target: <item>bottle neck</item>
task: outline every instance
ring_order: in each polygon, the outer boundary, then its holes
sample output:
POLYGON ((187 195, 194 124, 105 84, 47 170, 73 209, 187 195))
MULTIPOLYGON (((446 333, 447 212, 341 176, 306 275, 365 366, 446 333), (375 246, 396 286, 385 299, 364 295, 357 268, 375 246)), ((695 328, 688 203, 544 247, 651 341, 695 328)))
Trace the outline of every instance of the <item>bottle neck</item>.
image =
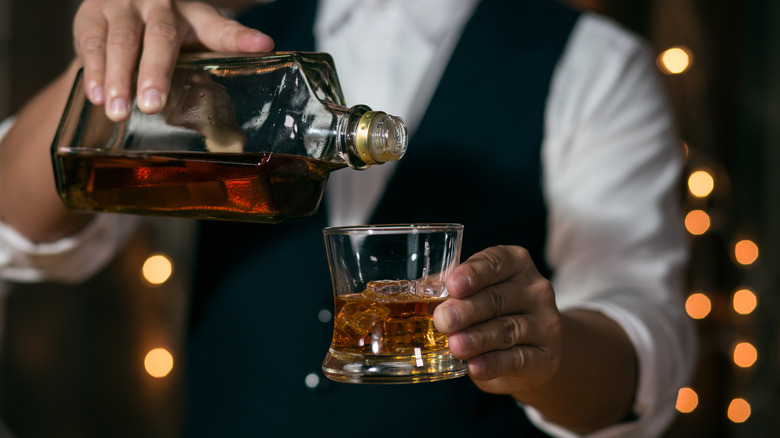
POLYGON ((340 119, 338 128, 339 146, 344 154, 349 166, 356 169, 364 169, 372 165, 398 160, 404 155, 408 143, 406 127, 402 119, 379 111, 373 111, 366 105, 357 105, 348 109, 340 119))

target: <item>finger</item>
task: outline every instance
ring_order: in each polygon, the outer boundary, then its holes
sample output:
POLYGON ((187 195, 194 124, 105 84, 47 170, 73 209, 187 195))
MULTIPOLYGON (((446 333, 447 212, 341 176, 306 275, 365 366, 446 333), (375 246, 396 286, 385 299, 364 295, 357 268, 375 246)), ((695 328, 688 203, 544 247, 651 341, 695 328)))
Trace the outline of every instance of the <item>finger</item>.
POLYGON ((469 376, 475 380, 488 380, 506 376, 511 376, 533 382, 547 379, 558 371, 559 364, 558 355, 549 348, 523 345, 524 346, 516 346, 503 350, 490 352, 476 357, 469 360, 469 376))
POLYGON ((106 113, 111 120, 118 121, 126 119, 130 115, 133 79, 138 60, 139 49, 143 27, 139 16, 135 11, 123 10, 114 10, 109 16, 109 24, 106 45, 106 76, 105 81, 106 103, 106 113))
POLYGON ((476 253, 454 269, 447 279, 447 287, 451 297, 462 298, 468 296, 491 284, 506 280, 527 270, 537 272, 529 253, 526 249, 518 246, 495 246, 476 253))
POLYGON ((557 309, 554 290, 549 281, 539 275, 530 280, 518 275, 504 282, 491 285, 464 299, 450 298, 435 309, 433 317, 436 328, 443 333, 452 334, 474 325, 507 315, 528 314, 556 315, 557 309))
POLYGON ((103 105, 105 101, 104 83, 105 79, 106 52, 106 38, 108 30, 108 25, 104 15, 93 8, 91 2, 84 2, 80 7, 74 20, 74 48, 82 63, 83 69, 85 91, 88 99, 95 105, 103 105))
POLYGON ((511 315, 493 319, 453 334, 449 336, 449 349, 457 357, 467 360, 486 353, 508 349, 518 345, 527 346, 535 346, 541 348, 552 345, 558 345, 563 329, 562 319, 557 311, 546 311, 527 315, 511 315))
POLYGON ((168 8, 159 7, 153 9, 148 12, 145 22, 143 49, 139 65, 137 84, 137 105, 143 112, 152 113, 160 111, 165 104, 170 87, 171 78, 183 37, 181 27, 178 23, 176 12, 168 8))
POLYGON ((206 48, 215 51, 238 52, 262 52, 272 50, 274 44, 271 38, 259 31, 245 26, 220 14, 218 10, 206 4, 185 2, 181 4, 180 10, 182 14, 189 22, 196 40, 206 48))

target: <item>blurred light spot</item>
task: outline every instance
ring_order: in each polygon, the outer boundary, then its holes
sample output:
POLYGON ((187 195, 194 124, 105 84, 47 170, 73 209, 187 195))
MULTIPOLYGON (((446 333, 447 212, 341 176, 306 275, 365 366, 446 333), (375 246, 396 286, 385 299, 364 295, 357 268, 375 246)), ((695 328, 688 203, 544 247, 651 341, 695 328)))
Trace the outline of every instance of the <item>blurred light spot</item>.
POLYGON ((750 240, 742 240, 735 244, 734 252, 737 262, 743 265, 749 265, 753 263, 758 257, 759 252, 758 248, 756 244, 750 240))
POLYGON ((144 365, 147 373, 156 378, 161 378, 167 376, 173 368, 173 356, 164 348, 156 348, 149 351, 146 355, 144 361, 144 365))
POLYGON ((331 311, 327 309, 323 309, 318 312, 318 320, 323 323, 327 323, 331 321, 332 315, 331 311))
POLYGON ((710 227, 710 218, 708 214, 702 210, 693 210, 686 215, 685 220, 685 226, 689 233, 696 235, 701 235, 705 233, 710 227))
POLYGON ((684 413, 689 413, 695 410, 698 405, 698 395, 694 390, 690 388, 684 387, 679 390, 677 399, 676 404, 676 408, 679 412, 684 413))
POLYGON ((308 388, 312 389, 316 389, 318 386, 320 382, 320 380, 319 376, 315 373, 309 373, 305 378, 305 384, 308 388))
POLYGON ((728 408, 727 415, 730 420, 735 423, 743 423, 750 417, 751 413, 751 408, 749 403, 745 400, 741 398, 736 398, 731 401, 728 408))
POLYGON ((173 267, 171 262, 165 255, 153 255, 144 262, 142 270, 142 274, 145 280, 151 284, 158 285, 163 283, 168 280, 172 273, 173 267))
POLYGON ((685 302, 686 311, 691 318, 698 319, 703 319, 711 312, 711 301, 704 293, 692 293, 685 302))
POLYGON ((688 186, 691 194, 696 197, 702 198, 708 196, 714 188, 714 178, 706 171, 700 170, 692 173, 688 179, 688 186))
POLYGON ((744 368, 750 367, 756 362, 757 358, 757 351, 755 347, 751 344, 747 342, 743 342, 736 345, 734 349, 733 356, 734 363, 738 366, 744 368))
POLYGON ((692 55, 689 49, 682 46, 678 46, 667 49, 658 56, 657 62, 661 71, 667 74, 680 74, 688 70, 692 64, 692 55))
POLYGON ((756 308, 757 304, 757 298, 755 294, 751 291, 747 289, 742 289, 735 292, 733 298, 733 306, 736 312, 740 314, 745 315, 749 314, 756 308))

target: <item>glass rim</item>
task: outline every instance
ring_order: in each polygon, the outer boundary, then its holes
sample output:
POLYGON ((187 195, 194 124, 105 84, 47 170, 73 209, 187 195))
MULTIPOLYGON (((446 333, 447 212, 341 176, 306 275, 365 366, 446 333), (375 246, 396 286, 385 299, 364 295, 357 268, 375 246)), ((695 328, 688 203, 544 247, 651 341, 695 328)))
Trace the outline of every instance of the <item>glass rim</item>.
POLYGON ((401 223, 397 224, 378 224, 339 226, 326 227, 322 229, 325 235, 342 235, 355 233, 370 234, 407 234, 426 233, 445 232, 450 231, 462 232, 464 228, 463 224, 455 223, 401 223))

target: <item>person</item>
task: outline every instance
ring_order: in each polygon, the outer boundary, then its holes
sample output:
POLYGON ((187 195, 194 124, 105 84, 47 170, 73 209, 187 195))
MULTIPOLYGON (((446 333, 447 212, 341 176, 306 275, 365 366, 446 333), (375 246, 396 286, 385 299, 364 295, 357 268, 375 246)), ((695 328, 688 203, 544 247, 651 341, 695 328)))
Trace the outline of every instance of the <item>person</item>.
POLYGON ((303 221, 272 225, 204 221, 200 223, 198 264, 189 326, 185 436, 208 436, 397 434, 465 436, 660 436, 672 421, 677 391, 691 377, 695 337, 680 300, 687 252, 675 186, 682 168, 681 147, 646 45, 637 37, 603 17, 574 10, 551 0, 361 0, 285 0, 254 2, 234 19, 201 2, 113 1, 84 0, 73 22, 77 57, 72 66, 8 122, 0 151, 1 275, 9 279, 77 281, 93 273, 120 248, 134 218, 118 214, 87 214, 65 210, 56 195, 48 149, 76 70, 83 67, 87 97, 116 121, 127 118, 134 98, 141 110, 152 113, 163 109, 176 56, 181 48, 234 52, 279 50, 322 51, 332 53, 347 102, 365 104, 405 118, 412 137, 403 160, 362 171, 337 171, 331 177, 320 213, 303 221), (469 361, 469 378, 417 385, 353 385, 327 382, 316 370, 330 341, 331 319, 316 317, 333 303, 321 232, 325 225, 398 222, 459 222, 465 225, 463 261, 446 281, 452 298, 437 308, 433 319, 455 355, 469 361))

